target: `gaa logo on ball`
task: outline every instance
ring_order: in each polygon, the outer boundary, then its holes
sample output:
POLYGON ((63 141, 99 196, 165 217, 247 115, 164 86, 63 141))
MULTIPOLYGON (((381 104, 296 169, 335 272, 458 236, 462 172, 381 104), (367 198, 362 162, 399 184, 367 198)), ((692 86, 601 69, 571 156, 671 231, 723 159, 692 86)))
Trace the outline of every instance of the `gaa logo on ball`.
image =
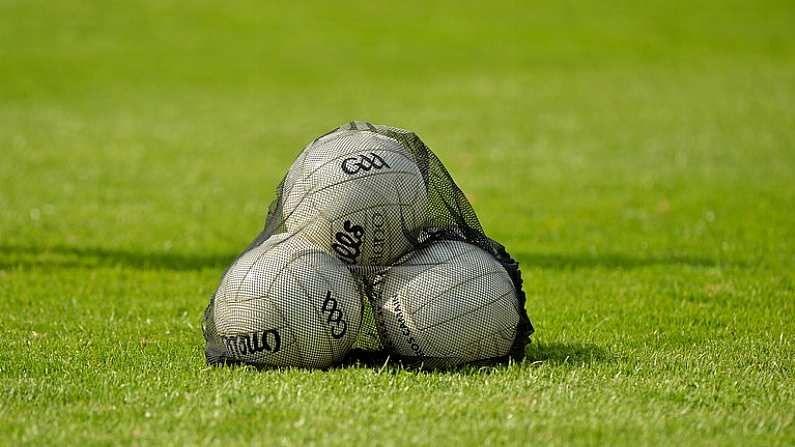
POLYGON ((364 154, 351 158, 346 158, 342 163, 341 168, 343 172, 349 175, 352 175, 362 171, 366 172, 375 169, 390 168, 386 161, 377 154, 371 151, 368 155, 364 154))
POLYGON ((412 241, 407 237, 424 224, 427 211, 427 193, 425 180, 412 154, 395 140, 373 132, 349 131, 338 131, 309 145, 290 168, 282 187, 282 216, 287 232, 299 234, 335 255, 348 265, 374 266, 387 265, 413 248, 412 241))

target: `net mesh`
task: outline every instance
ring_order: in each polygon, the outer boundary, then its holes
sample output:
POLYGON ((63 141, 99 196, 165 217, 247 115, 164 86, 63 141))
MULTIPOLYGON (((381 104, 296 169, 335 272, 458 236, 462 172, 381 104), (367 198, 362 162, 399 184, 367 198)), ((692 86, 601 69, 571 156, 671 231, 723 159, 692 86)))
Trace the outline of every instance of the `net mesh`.
POLYGON ((264 228, 226 271, 204 314, 205 354, 209 365, 243 363, 259 366, 290 366, 325 367, 351 359, 382 359, 387 356, 407 364, 419 364, 434 368, 522 359, 533 328, 525 309, 525 298, 519 266, 504 247, 484 233, 474 209, 435 154, 413 132, 393 127, 353 121, 315 139, 300 154, 277 189, 277 198, 271 203, 264 228))

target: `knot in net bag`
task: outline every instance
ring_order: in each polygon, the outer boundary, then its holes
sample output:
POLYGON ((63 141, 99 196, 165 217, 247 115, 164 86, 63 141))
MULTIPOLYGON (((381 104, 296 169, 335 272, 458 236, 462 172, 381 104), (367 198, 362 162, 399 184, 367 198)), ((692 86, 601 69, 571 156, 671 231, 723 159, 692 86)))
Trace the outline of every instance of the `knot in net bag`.
POLYGON ((414 133, 398 128, 353 121, 315 139, 299 155, 278 187, 276 199, 270 204, 264 229, 225 272, 203 318, 207 364, 243 363, 258 366, 328 367, 341 362, 355 352, 358 357, 382 358, 387 355, 406 364, 420 364, 433 369, 522 359, 533 328, 525 310, 525 297, 518 265, 501 244, 486 236, 471 205, 438 158, 414 133))

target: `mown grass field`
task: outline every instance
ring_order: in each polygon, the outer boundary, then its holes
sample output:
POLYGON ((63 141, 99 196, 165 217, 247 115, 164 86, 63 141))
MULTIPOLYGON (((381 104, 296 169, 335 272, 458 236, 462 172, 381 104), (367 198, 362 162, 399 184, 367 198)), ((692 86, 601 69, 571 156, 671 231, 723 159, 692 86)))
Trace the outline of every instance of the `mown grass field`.
POLYGON ((795 8, 791 2, 452 2, 381 4, 132 1, 128 2, 0 0, 0 432, 0 444, 11 445, 235 445, 795 445, 795 8), (522 265, 530 315, 537 329, 524 362, 506 367, 434 373, 356 366, 322 372, 205 368, 200 316, 225 267, 260 229, 274 189, 299 149, 314 137, 353 118, 414 129, 441 158, 474 205, 488 234, 504 243, 522 265))

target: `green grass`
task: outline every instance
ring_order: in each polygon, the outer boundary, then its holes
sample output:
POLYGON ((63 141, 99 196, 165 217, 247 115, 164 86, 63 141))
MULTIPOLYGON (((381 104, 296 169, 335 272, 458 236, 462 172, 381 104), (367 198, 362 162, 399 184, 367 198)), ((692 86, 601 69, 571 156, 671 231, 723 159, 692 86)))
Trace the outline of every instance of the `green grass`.
POLYGON ((445 3, 264 5, 260 2, 55 2, 0 0, 0 432, 0 444, 481 445, 794 445, 795 436, 795 9, 791 2, 679 2, 445 3), (435 373, 357 366, 323 372, 204 368, 201 314, 225 267, 260 229, 275 187, 300 148, 314 137, 352 118, 414 129, 446 164, 475 207, 489 235, 503 242, 521 263, 528 297, 527 308, 537 330, 524 362, 506 367, 435 373))

